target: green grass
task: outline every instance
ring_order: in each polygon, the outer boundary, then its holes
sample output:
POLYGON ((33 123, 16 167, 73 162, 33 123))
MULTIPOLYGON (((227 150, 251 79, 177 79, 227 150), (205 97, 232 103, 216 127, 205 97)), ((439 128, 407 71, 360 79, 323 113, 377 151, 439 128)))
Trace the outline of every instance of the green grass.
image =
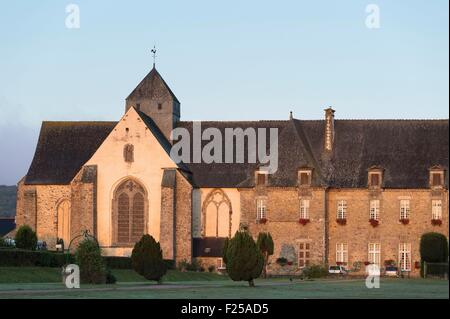
MULTIPOLYGON (((57 283, 61 282, 61 268, 33 267, 0 267, 0 284, 5 283, 57 283)), ((169 282, 190 281, 205 281, 228 280, 228 278, 219 274, 202 272, 182 272, 174 270, 168 270, 167 274, 163 277, 163 281, 169 282)), ((147 280, 132 270, 121 269, 113 270, 112 271, 118 282, 145 282, 147 280)))
POLYGON ((367 289, 364 279, 325 279, 305 281, 295 280, 291 282, 285 278, 267 279, 257 279, 255 288, 250 288, 246 282, 233 282, 225 276, 207 273, 181 272, 172 270, 165 276, 163 286, 145 280, 131 270, 117 270, 113 271, 118 280, 116 285, 82 285, 80 289, 66 289, 60 280, 59 269, 30 267, 26 268, 0 267, 0 298, 137 298, 165 298, 201 299, 214 298, 226 299, 233 298, 255 298, 259 299, 272 298, 292 298, 296 299, 311 298, 353 298, 376 299, 383 298, 387 299, 398 298, 432 298, 449 299, 448 281, 428 279, 396 279, 382 278, 380 289, 367 289))

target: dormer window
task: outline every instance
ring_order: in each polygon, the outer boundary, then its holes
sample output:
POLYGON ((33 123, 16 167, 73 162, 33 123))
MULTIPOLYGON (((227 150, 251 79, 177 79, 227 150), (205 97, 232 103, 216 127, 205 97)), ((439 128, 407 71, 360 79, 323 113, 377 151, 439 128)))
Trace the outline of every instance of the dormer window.
POLYGON ((303 187, 307 187, 311 186, 312 174, 312 170, 310 169, 301 169, 300 171, 299 169, 298 176, 299 186, 303 187))
POLYGON ((255 175, 256 182, 256 186, 266 186, 268 181, 268 172, 261 171, 257 171, 255 175))
POLYGON ((444 171, 442 167, 438 166, 435 166, 430 169, 430 186, 433 188, 439 188, 443 187, 444 183, 444 171))
POLYGON ((381 188, 382 182, 382 178, 383 172, 382 168, 374 166, 369 169, 368 176, 368 187, 371 188, 381 188))

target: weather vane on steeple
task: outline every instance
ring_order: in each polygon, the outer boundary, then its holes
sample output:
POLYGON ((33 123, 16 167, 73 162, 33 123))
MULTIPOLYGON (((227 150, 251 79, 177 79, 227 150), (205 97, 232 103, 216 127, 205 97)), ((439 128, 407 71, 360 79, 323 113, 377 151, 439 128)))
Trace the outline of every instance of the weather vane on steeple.
POLYGON ((156 55, 157 49, 156 51, 156 46, 154 45, 153 49, 151 51, 153 58, 153 68, 155 68, 156 59, 156 55))

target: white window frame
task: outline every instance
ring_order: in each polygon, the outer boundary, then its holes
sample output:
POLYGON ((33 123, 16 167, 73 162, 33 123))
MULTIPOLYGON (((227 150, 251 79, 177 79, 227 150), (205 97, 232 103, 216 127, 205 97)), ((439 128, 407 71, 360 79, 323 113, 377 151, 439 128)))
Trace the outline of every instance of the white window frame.
POLYGON ((311 264, 311 242, 309 241, 302 241, 298 243, 298 252, 299 250, 298 257, 298 264, 299 268, 303 268, 306 267, 311 264), (301 257, 301 253, 303 253, 303 257, 301 257), (303 248, 301 248, 301 245, 303 245, 303 248), (308 256, 305 255, 309 254, 308 255, 308 256), (302 264, 303 261, 303 266, 302 264))
POLYGON ((380 210, 380 200, 376 199, 372 200, 370 200, 369 206, 370 204, 369 213, 369 219, 379 220, 380 210))
POLYGON ((311 218, 309 216, 310 200, 308 199, 300 199, 300 219, 307 219, 311 218))
POLYGON ((399 267, 401 271, 411 271, 411 259, 412 261, 411 254, 411 244, 409 243, 400 243, 399 246, 399 267))
POLYGON ((343 265, 347 265, 348 263, 348 244, 346 243, 337 243, 336 246, 336 263, 342 263, 343 265))
POLYGON ((216 263, 217 270, 225 270, 226 268, 226 266, 223 260, 223 258, 217 258, 216 263))
POLYGON ((432 220, 442 220, 442 200, 432 200, 432 220))
POLYGON ((257 214, 256 219, 259 220, 264 219, 262 218, 267 218, 267 199, 265 198, 257 198, 256 202, 257 210, 257 214))
POLYGON ((368 246, 368 261, 372 264, 374 264, 380 267, 381 263, 381 244, 379 243, 369 243, 368 246))
POLYGON ((410 200, 408 199, 401 199, 400 202, 400 220, 407 219, 411 218, 410 217, 410 200))
POLYGON ((339 200, 337 204, 337 219, 346 219, 347 217, 347 201, 345 200, 339 200))

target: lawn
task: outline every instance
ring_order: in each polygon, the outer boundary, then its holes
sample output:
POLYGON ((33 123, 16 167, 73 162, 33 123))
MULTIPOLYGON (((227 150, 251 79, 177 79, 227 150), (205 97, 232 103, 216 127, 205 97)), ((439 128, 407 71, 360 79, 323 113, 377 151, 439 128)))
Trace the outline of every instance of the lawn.
POLYGON ((366 289, 364 279, 324 279, 307 281, 282 279, 257 279, 255 288, 251 288, 244 282, 234 282, 221 275, 206 273, 198 273, 171 271, 166 275, 163 285, 157 285, 152 282, 145 281, 139 276, 128 270, 117 270, 113 272, 118 279, 118 283, 114 285, 82 285, 80 289, 66 289, 60 281, 58 274, 59 269, 45 268, 6 268, 0 268, 0 298, 149 298, 153 299, 162 298, 204 299, 211 298, 227 299, 244 298, 293 298, 297 299, 310 298, 362 298, 367 299, 390 298, 449 298, 449 290, 448 281, 428 279, 382 279, 380 289, 366 289), (46 283, 32 283, 33 271, 35 276, 50 280, 46 283), (21 272, 30 273, 29 277, 22 276, 21 272), (20 277, 21 281, 16 280, 20 277))
MULTIPOLYGON (((61 283, 61 268, 33 267, 0 267, 0 284, 25 283, 61 283)), ((167 274, 163 278, 163 282, 198 281, 207 281, 228 280, 228 277, 214 273, 200 272, 182 272, 174 270, 168 270, 167 274)), ((145 282, 145 279, 134 271, 125 269, 116 269, 112 271, 118 282, 145 282)))

